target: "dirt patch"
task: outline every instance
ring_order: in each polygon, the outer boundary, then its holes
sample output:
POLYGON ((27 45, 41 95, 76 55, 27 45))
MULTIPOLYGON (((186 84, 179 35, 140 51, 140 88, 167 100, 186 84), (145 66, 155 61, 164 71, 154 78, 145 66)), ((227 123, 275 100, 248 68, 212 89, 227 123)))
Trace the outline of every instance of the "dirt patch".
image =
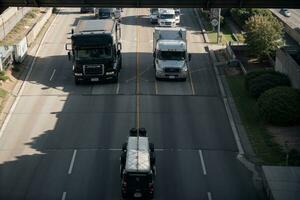
POLYGON ((215 50, 214 52, 218 63, 219 62, 224 62, 229 60, 228 56, 227 55, 225 50, 223 49, 218 49, 220 50, 215 50))
POLYGON ((233 67, 225 66, 224 69, 226 75, 229 76, 233 76, 242 74, 242 71, 240 67, 233 67))
POLYGON ((272 136, 274 137, 274 140, 284 148, 287 144, 289 150, 294 149, 300 152, 300 126, 286 127, 280 127, 268 126, 267 128, 272 136))
POLYGON ((273 66, 268 62, 270 61, 266 60, 262 61, 256 58, 250 54, 248 50, 244 49, 243 50, 233 49, 233 50, 235 54, 237 59, 241 61, 241 62, 245 68, 247 72, 250 71, 256 70, 269 69, 273 69, 273 66))
POLYGON ((16 25, 6 36, 1 42, 0 40, 0 45, 12 45, 21 40, 32 28, 40 18, 43 14, 45 9, 43 8, 34 8, 24 16, 16 25))

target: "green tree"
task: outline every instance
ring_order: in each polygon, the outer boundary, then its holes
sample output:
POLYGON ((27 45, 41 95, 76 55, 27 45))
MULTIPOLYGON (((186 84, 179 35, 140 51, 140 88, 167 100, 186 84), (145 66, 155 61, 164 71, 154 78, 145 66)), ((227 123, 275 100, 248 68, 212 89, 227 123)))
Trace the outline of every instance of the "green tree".
POLYGON ((246 42, 251 52, 259 58, 263 58, 268 55, 269 55, 273 52, 276 51, 277 48, 283 44, 282 38, 283 34, 283 27, 282 25, 275 17, 266 15, 256 15, 249 17, 245 24, 246 32, 247 30, 246 37, 246 42))
POLYGON ((232 8, 230 12, 231 14, 231 15, 235 21, 240 27, 244 28, 245 22, 252 16, 256 15, 260 15, 270 17, 272 17, 272 13, 270 10, 266 9, 248 8, 232 8))

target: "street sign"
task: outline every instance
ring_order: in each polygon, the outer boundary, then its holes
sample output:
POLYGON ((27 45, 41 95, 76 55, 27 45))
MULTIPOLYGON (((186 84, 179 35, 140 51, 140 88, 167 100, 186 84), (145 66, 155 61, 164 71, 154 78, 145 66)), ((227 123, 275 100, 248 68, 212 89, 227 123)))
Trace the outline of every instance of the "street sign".
POLYGON ((216 18, 218 18, 219 12, 219 8, 214 8, 210 10, 210 15, 211 19, 216 18))
POLYGON ((218 27, 218 23, 219 23, 217 19, 212 19, 211 22, 212 26, 216 27, 217 25, 218 27))

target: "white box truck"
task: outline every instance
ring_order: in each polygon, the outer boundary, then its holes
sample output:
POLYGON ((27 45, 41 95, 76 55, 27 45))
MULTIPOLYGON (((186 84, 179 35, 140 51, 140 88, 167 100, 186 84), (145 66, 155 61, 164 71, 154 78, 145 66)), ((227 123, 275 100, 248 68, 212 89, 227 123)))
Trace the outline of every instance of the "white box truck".
POLYGON ((187 54, 187 50, 186 29, 177 27, 178 28, 170 28, 156 27, 153 34, 153 53, 154 61, 155 75, 157 80, 164 79, 176 79, 184 81, 186 80, 188 74, 188 70, 189 62, 191 58, 191 54, 187 54))

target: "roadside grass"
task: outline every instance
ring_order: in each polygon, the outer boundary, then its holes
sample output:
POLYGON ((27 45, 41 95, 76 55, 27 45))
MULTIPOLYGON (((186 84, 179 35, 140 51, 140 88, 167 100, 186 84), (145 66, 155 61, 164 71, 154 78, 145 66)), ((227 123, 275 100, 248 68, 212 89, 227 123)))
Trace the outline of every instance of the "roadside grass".
MULTIPOLYGON (((204 13, 200 13, 201 20, 208 36, 210 43, 217 43, 217 27, 215 28, 211 25, 204 13)), ((230 41, 236 41, 232 34, 231 30, 230 29, 225 22, 222 24, 221 25, 221 33, 220 33, 222 36, 222 44, 225 44, 230 41)))
POLYGON ((0 98, 3 98, 4 99, 8 93, 7 91, 1 88, 0 89, 0 98))
POLYGON ((273 141, 272 137, 267 130, 263 121, 260 117, 258 111, 257 105, 255 99, 250 97, 247 92, 244 86, 244 79, 245 79, 243 75, 237 75, 233 76, 227 76, 226 78, 231 90, 232 95, 239 112, 242 122, 245 128, 248 135, 250 141, 258 158, 260 163, 266 165, 281 165, 285 164, 285 154, 282 148, 278 144, 273 141))
POLYGON ((17 42, 21 40, 23 37, 25 32, 34 24, 36 19, 40 16, 37 14, 41 11, 40 10, 39 8, 34 8, 25 15, 14 27, 5 37, 3 40, 0 40, 0 45, 12 45, 17 42))

